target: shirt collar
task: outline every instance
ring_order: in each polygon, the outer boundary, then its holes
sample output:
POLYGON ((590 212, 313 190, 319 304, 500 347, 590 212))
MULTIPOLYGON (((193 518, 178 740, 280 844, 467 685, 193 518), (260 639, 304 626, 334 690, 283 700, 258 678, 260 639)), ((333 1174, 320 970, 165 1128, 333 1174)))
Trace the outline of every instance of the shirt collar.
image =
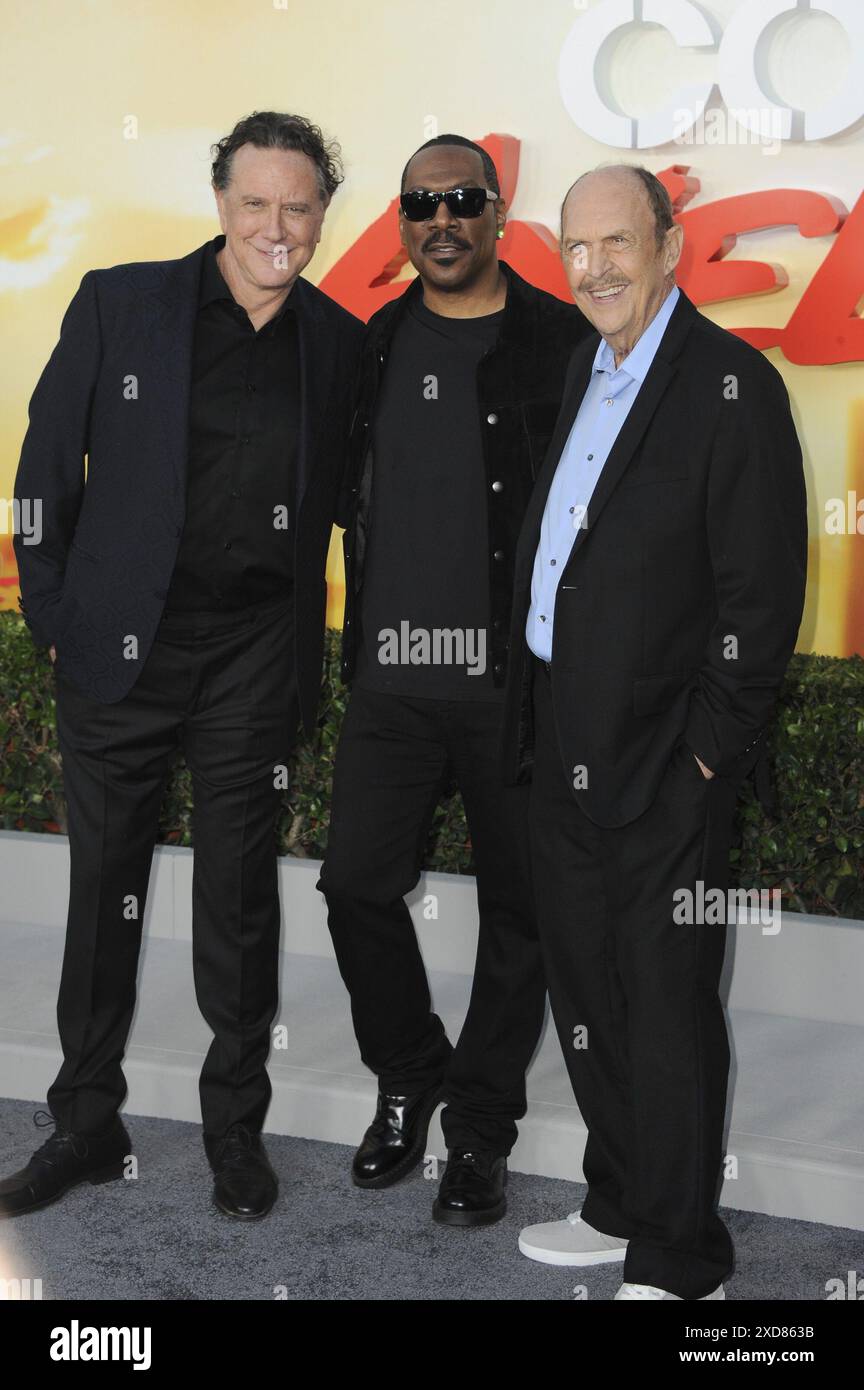
POLYGON ((595 354, 592 371, 602 371, 611 376, 618 371, 626 374, 641 384, 646 376, 680 295, 678 287, 674 285, 657 312, 620 365, 616 369, 612 347, 602 337, 595 354))
MULTIPOLYGON (((207 245, 204 255, 200 280, 198 305, 200 309, 217 300, 227 300, 232 306, 237 304, 220 270, 216 257, 218 252, 224 247, 226 239, 224 235, 218 235, 207 245)), ((292 296, 288 295, 277 313, 264 327, 274 324, 287 313, 293 313, 292 296)))
POLYGON ((225 299, 233 301, 233 297, 220 271, 215 254, 225 246, 225 235, 219 235, 207 245, 203 260, 200 283, 198 306, 202 308, 214 300, 225 299))

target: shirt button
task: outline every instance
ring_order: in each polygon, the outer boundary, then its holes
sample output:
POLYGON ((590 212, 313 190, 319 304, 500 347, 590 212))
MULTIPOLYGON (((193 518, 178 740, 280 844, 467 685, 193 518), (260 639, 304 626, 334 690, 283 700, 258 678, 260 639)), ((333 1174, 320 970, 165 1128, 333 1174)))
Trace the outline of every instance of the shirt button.
POLYGON ((611 406, 613 403, 613 399, 611 398, 606 398, 605 403, 607 406, 611 406))
POLYGON ((233 489, 230 494, 232 498, 238 498, 242 495, 239 489, 233 489))
POLYGON ((224 550, 230 551, 232 547, 232 542, 227 540, 224 544, 224 550))
POLYGON ((490 425, 494 425, 498 423, 498 415, 493 412, 487 415, 487 421, 490 425))
POLYGON ((546 620, 546 616, 544 615, 538 615, 540 616, 540 620, 541 622, 545 622, 546 620))
POLYGON ((503 482, 499 481, 493 481, 492 488, 493 492, 498 493, 502 492, 504 486, 503 482))
POLYGON ((256 389, 255 385, 247 383, 246 388, 247 392, 254 393, 256 389))
POLYGON ((249 436, 242 436, 240 441, 243 445, 247 445, 250 441, 249 436))
POLYGON ((587 455, 587 459, 590 461, 593 460, 594 456, 592 452, 587 455))
POLYGON ((497 561, 503 560, 504 556, 504 551, 500 549, 494 550, 493 558, 497 561))
POLYGON ((550 565, 554 567, 557 563, 556 558, 555 560, 554 558, 550 560, 550 565))

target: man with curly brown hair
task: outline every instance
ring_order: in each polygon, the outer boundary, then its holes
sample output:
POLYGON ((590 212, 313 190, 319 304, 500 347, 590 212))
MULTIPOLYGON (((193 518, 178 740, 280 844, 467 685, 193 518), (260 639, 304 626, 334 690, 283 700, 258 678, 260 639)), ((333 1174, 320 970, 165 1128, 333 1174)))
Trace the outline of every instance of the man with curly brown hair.
POLYGON ((362 325, 300 275, 313 257, 331 198, 342 178, 339 153, 305 117, 256 111, 213 148, 212 184, 223 234, 178 260, 122 265, 85 274, 33 397, 15 496, 42 502, 41 543, 16 542, 25 617, 36 641, 50 649, 56 676, 57 721, 69 822, 71 889, 58 1018, 64 1061, 47 1097, 56 1130, 22 1170, 0 1184, 0 1215, 19 1215, 58 1199, 75 1183, 121 1177, 131 1141, 117 1113, 127 1093, 122 1061, 135 1003, 141 928, 163 788, 179 747, 185 754, 194 789, 193 953, 197 1000, 214 1036, 199 1079, 205 1147, 215 1178, 214 1201, 227 1216, 251 1220, 271 1210, 278 1186, 259 1137, 272 1091, 265 1065, 276 1011, 280 920, 275 829, 280 768, 288 759, 299 720, 310 732, 315 723, 323 654, 326 556, 339 493, 350 395, 362 325))

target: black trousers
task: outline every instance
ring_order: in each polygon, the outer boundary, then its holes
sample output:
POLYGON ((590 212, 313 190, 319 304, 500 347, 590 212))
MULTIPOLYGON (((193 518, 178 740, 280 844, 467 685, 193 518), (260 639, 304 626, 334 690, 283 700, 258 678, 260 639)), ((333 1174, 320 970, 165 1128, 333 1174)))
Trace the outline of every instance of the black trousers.
POLYGON ((527 821, 527 787, 505 788, 499 767, 500 705, 493 702, 414 699, 357 688, 350 698, 336 754, 329 843, 319 885, 328 900, 330 930, 342 975, 348 989, 361 1058, 389 1094, 411 1094, 442 1080, 446 1102, 441 1123, 448 1148, 463 1144, 507 1154, 516 1140, 516 1121, 526 1113, 525 1072, 538 1042, 545 1010, 545 984, 531 901, 527 821), (404 895, 416 886, 432 814, 452 773, 461 793, 474 852, 480 924, 477 957, 468 1012, 456 1046, 452 1048, 440 1019, 432 1011, 427 976, 404 895))
POLYGON ((136 1000, 136 980, 144 909, 163 788, 180 746, 194 782, 193 959, 197 1000, 214 1037, 201 1071, 200 1093, 205 1135, 219 1137, 235 1122, 260 1131, 272 1091, 266 1069, 272 1021, 277 1010, 280 920, 275 825, 280 799, 275 770, 288 759, 298 723, 291 597, 237 613, 165 616, 137 683, 122 701, 103 705, 84 696, 57 669, 56 702, 70 838, 71 882, 66 941, 57 1013, 64 1060, 47 1100, 58 1124, 82 1133, 97 1133, 110 1125, 127 1092, 121 1064, 136 1000))
POLYGON ((603 829, 588 821, 573 797, 555 739, 550 680, 544 664, 536 661, 534 683, 536 747, 531 797, 531 837, 538 920, 553 1015, 577 1102, 588 1132, 583 1168, 588 1187, 582 1218, 597 1229, 629 1240, 623 1275, 624 1281, 655 1285, 688 1300, 703 1297, 730 1273, 734 1257, 731 1239, 716 1209, 722 1162, 729 1047, 718 987, 725 949, 726 925, 689 925, 674 921, 677 889, 695 890, 696 880, 725 891, 736 787, 724 778, 706 779, 683 741, 676 746, 657 798, 642 816, 623 828, 603 829))

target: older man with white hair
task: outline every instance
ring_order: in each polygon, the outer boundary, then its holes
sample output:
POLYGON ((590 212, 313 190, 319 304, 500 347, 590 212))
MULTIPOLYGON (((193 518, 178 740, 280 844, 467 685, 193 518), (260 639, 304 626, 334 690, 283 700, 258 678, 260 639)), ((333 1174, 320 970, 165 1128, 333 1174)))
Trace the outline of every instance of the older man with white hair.
POLYGON ((573 353, 558 423, 522 529, 517 556, 504 748, 510 780, 532 776, 530 820, 538 921, 552 1007, 576 1099, 588 1131, 583 1166, 588 1192, 580 1213, 522 1231, 519 1248, 531 1259, 573 1267, 623 1261, 623 1281, 615 1300, 721 1299, 733 1262, 732 1239, 717 1210, 730 1047, 718 991, 727 924, 697 910, 711 887, 725 892, 736 792, 753 768, 764 774, 765 735, 775 697, 796 640, 803 604, 806 563, 806 501, 801 454, 782 377, 760 353, 702 316, 674 281, 683 239, 664 186, 644 168, 617 165, 585 174, 571 187, 562 210, 562 255, 575 301, 598 331, 573 353))

